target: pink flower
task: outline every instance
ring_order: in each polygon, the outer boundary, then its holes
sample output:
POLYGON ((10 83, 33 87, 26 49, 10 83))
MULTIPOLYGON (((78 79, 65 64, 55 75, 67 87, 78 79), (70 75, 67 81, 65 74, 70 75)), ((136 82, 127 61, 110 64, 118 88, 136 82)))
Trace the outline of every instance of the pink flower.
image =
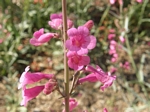
POLYGON ((42 28, 38 31, 34 32, 33 37, 34 35, 34 37, 30 39, 30 44, 34 45, 35 46, 39 46, 47 42, 52 38, 55 36, 57 36, 57 34, 55 33, 45 33, 44 35, 44 29, 42 28))
POLYGON ((115 33, 115 29, 109 29, 109 33, 115 33))
POLYGON ((139 3, 142 3, 144 1, 142 0, 135 0, 139 3))
POLYGON ((115 4, 116 0, 110 0, 111 5, 112 4, 115 4))
POLYGON ((125 42, 125 38, 121 36, 119 36, 120 41, 123 43, 125 42))
POLYGON ((91 30, 94 24, 95 23, 91 20, 90 20, 83 25, 83 26, 87 27, 90 31, 91 30))
POLYGON ((116 47, 117 43, 117 42, 113 40, 111 40, 110 43, 111 45, 115 45, 116 47))
POLYGON ((78 55, 77 52, 73 51, 69 51, 67 54, 68 59, 68 63, 69 67, 75 70, 80 70, 85 66, 83 65, 88 65, 90 61, 90 60, 89 56, 86 56, 78 55))
POLYGON ((90 82, 97 82, 98 80, 95 74, 90 74, 84 77, 79 79, 78 82, 80 84, 87 81, 90 82))
POLYGON ((123 5, 123 0, 118 0, 119 4, 122 5, 123 5))
POLYGON ((110 50, 115 50, 116 48, 116 46, 112 44, 110 44, 109 48, 110 46, 110 50))
POLYGON ((28 65, 25 69, 25 73, 24 71, 21 76, 19 81, 20 83, 18 87, 18 89, 23 88, 28 84, 30 84, 40 81, 42 79, 50 79, 54 77, 54 75, 52 74, 44 74, 39 72, 33 73, 27 71, 29 71, 29 67, 28 65))
POLYGON ((109 34, 108 37, 109 41, 110 40, 114 39, 116 35, 114 34, 109 34))
POLYGON ((104 107, 103 112, 107 112, 109 111, 105 108, 104 107))
POLYGON ((77 28, 79 29, 73 28, 69 29, 67 32, 69 38, 70 39, 66 41, 66 46, 68 49, 68 50, 72 51, 76 51, 77 53, 77 54, 81 55, 86 54, 88 53, 88 49, 90 49, 90 50, 94 48, 96 45, 96 38, 94 36, 90 35, 90 33, 87 27, 81 26, 79 27, 77 28))
MULTIPOLYGON (((75 99, 71 98, 69 100, 69 108, 70 112, 78 105, 78 103, 75 99)), ((61 112, 66 112, 65 109, 61 112)), ((62 103, 65 104, 65 102, 62 103)))
POLYGON ((113 49, 109 49, 109 55, 111 55, 115 53, 116 53, 116 49, 112 50, 113 49))
POLYGON ((0 39, 0 44, 3 43, 3 39, 0 39))
POLYGON ((27 89, 25 88, 27 87, 23 88, 22 94, 23 100, 22 99, 21 105, 26 106, 28 102, 29 101, 36 97, 44 88, 44 86, 38 86, 31 88, 27 89))
POLYGON ((21 105, 22 105, 26 106, 28 101, 34 98, 42 91, 46 89, 47 89, 47 92, 49 88, 49 90, 53 90, 49 87, 48 89, 46 84, 46 86, 42 85, 43 86, 34 86, 36 87, 26 89, 26 85, 31 84, 32 84, 39 81, 43 79, 50 79, 54 78, 54 75, 52 74, 44 74, 39 72, 33 73, 28 72, 29 70, 29 66, 25 68, 25 72, 23 72, 21 76, 19 81, 20 83, 18 87, 18 89, 22 88, 22 95, 23 99, 21 103, 21 105))
POLYGON ((127 60, 123 65, 122 63, 119 65, 125 69, 129 70, 130 68, 130 64, 127 60))
POLYGON ((47 95, 51 93, 53 90, 56 84, 56 80, 52 79, 50 79, 45 85, 45 87, 43 91, 43 93, 47 95))
POLYGON ((113 67, 110 69, 110 72, 111 74, 116 72, 117 70, 117 68, 113 67))
POLYGON ((150 42, 148 42, 147 45, 150 46, 150 42))
POLYGON ((112 63, 116 62, 118 60, 116 58, 112 57, 111 60, 112 63))
MULTIPOLYGON (((50 20, 52 20, 47 23, 54 29, 57 30, 61 30, 62 28, 63 21, 62 18, 62 14, 60 13, 58 14, 51 14, 50 16, 50 20)), ((68 29, 72 27, 73 26, 73 22, 72 21, 68 19, 67 22, 68 29)))
POLYGON ((111 76, 109 72, 107 73, 106 73, 98 66, 96 66, 96 69, 89 65, 86 67, 86 70, 91 72, 93 73, 89 74, 90 75, 83 78, 80 78, 78 82, 78 83, 82 83, 86 81, 93 82, 99 81, 104 85, 100 87, 103 92, 105 88, 107 88, 112 85, 113 82, 116 78, 116 76, 111 76))

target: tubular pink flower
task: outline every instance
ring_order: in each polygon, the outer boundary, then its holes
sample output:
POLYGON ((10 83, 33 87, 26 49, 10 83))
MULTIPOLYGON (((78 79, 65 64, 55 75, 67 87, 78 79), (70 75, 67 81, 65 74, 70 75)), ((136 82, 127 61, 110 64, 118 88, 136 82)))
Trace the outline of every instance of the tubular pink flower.
POLYGON ((121 62, 120 67, 124 67, 122 68, 129 70, 130 68, 130 64, 127 60, 123 65, 121 62))
POLYGON ((29 101, 36 97, 44 88, 44 86, 35 86, 37 87, 29 88, 30 89, 23 88, 22 94, 23 100, 22 99, 21 105, 26 106, 28 102, 29 101))
POLYGON ((117 43, 117 42, 113 40, 111 40, 110 43, 111 45, 115 45, 116 47, 117 43))
POLYGON ((62 19, 62 13, 53 13, 55 14, 51 14, 50 17, 51 20, 56 19, 62 19))
POLYGON ((135 0, 139 3, 142 3, 144 1, 142 0, 135 0))
POLYGON ((109 49, 109 55, 111 55, 117 52, 115 51, 117 50, 113 50, 109 49))
POLYGON ((54 19, 48 22, 48 23, 51 27, 52 28, 56 30, 61 30, 63 22, 62 19, 54 19))
POLYGON ((116 78, 116 76, 111 76, 109 72, 107 73, 106 73, 98 66, 96 66, 96 69, 89 65, 86 67, 86 70, 92 72, 92 74, 88 74, 91 76, 87 77, 87 76, 83 78, 81 78, 79 79, 79 83, 82 83, 86 81, 92 82, 99 81, 104 85, 100 87, 103 92, 105 88, 107 88, 112 85, 113 82, 116 78))
POLYGON ((90 60, 89 56, 86 56, 78 55, 77 52, 73 51, 69 51, 67 54, 68 60, 68 66, 73 69, 76 70, 80 70, 85 66, 83 65, 88 65, 90 61, 90 60))
POLYGON ((150 42, 148 42, 147 45, 150 46, 150 42))
POLYGON ((120 41, 123 43, 125 42, 125 38, 121 36, 119 36, 120 41))
POLYGON ((0 44, 3 43, 3 39, 0 39, 0 44))
POLYGON ((91 20, 90 20, 86 22, 83 26, 87 27, 90 31, 91 30, 94 24, 95 23, 91 20))
POLYGON ((109 34, 108 37, 109 40, 113 40, 111 39, 115 38, 116 35, 114 34, 109 34))
POLYGON ((117 70, 117 68, 113 67, 110 69, 110 72, 111 74, 116 72, 117 70))
POLYGON ((84 77, 79 79, 78 82, 80 84, 86 82, 86 81, 91 82, 97 82, 98 80, 95 74, 93 73, 91 74, 90 74, 84 77))
POLYGON ((47 42, 52 38, 55 36, 57 36, 57 34, 55 33, 45 33, 44 35, 44 29, 42 28, 38 31, 36 31, 33 35, 34 37, 30 39, 30 44, 34 45, 35 46, 39 46, 47 42))
POLYGON ((116 62, 118 60, 114 57, 112 57, 111 60, 112 63, 116 62))
MULTIPOLYGON (((70 112, 78 105, 78 103, 75 99, 71 98, 69 100, 69 108, 70 112)), ((66 112, 65 109, 61 112, 66 112)), ((65 104, 65 102, 62 103, 65 104)))
POLYGON ((112 44, 110 44, 109 48, 110 46, 110 50, 115 50, 116 48, 116 46, 112 44))
POLYGON ((107 112, 109 111, 105 108, 104 107, 103 112, 107 112))
MULTIPOLYGON (((62 28, 63 21, 62 18, 62 14, 60 13, 56 14, 51 14, 50 17, 50 21, 48 23, 53 29, 57 30, 61 30, 62 28)), ((72 27, 73 26, 73 22, 72 21, 68 19, 67 22, 68 29, 72 27)))
POLYGON ((39 72, 33 73, 28 72, 29 70, 29 66, 25 68, 25 72, 23 72, 21 76, 19 81, 20 83, 18 87, 18 89, 23 88, 28 84, 31 84, 40 81, 38 80, 46 79, 50 79, 54 77, 54 75, 52 74, 44 74, 39 72))
POLYGON ((116 0, 110 0, 110 4, 113 4, 111 5, 115 4, 116 0))
POLYGON ((44 79, 48 79, 52 80, 54 77, 54 75, 52 74, 44 74, 39 72, 33 73, 27 72, 29 71, 29 67, 30 66, 26 67, 24 72, 22 74, 19 81, 20 83, 18 87, 18 89, 22 88, 22 95, 23 99, 21 103, 21 105, 22 105, 26 106, 27 102, 32 99, 36 97, 42 90, 43 92, 43 89, 47 89, 45 90, 50 91, 51 89, 46 86, 48 85, 43 86, 45 85, 40 86, 36 86, 32 88, 26 89, 26 85, 29 84, 31 84, 39 81, 40 80, 44 79))
POLYGON ((109 33, 115 33, 115 29, 109 29, 109 33))
POLYGON ((118 0, 119 4, 122 5, 123 5, 123 0, 118 0))
POLYGON ((93 49, 96 45, 96 38, 94 36, 90 35, 90 33, 87 27, 81 26, 79 27, 77 28, 79 29, 73 28, 69 29, 67 32, 69 39, 70 40, 67 40, 65 44, 67 45, 65 46, 69 49, 68 50, 72 51, 76 51, 78 55, 88 54, 86 53, 88 53, 88 49, 93 49))

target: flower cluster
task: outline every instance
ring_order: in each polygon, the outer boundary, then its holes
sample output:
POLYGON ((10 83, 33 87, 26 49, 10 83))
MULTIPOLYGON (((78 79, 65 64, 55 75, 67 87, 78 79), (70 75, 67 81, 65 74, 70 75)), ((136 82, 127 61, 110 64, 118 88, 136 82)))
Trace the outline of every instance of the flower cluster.
POLYGON ((46 74, 38 72, 34 73, 28 72, 29 71, 29 67, 30 66, 26 67, 24 72, 22 74, 19 81, 20 82, 18 86, 18 89, 21 89, 22 87, 22 93, 23 101, 22 99, 21 105, 22 105, 26 106, 29 100, 30 100, 36 97, 39 93, 43 91, 45 94, 45 90, 50 92, 48 93, 50 94, 54 88, 56 84, 56 83, 54 84, 53 82, 53 85, 48 88, 47 89, 47 84, 39 86, 31 87, 33 88, 29 88, 25 87, 29 84, 32 84, 37 82, 43 79, 47 79, 51 82, 52 82, 51 79, 55 80, 54 79, 54 75, 52 74, 46 74))
MULTIPOLYGON (((99 81, 103 84, 100 88, 102 91, 112 85, 113 82, 116 78, 116 76, 111 76, 111 72, 105 73, 97 64, 96 68, 93 67, 89 65, 90 61, 90 57, 88 55, 89 50, 92 50, 96 45, 96 37, 90 34, 90 31, 94 24, 92 20, 87 21, 85 24, 76 28, 73 27, 73 23, 71 20, 67 19, 67 28, 68 28, 67 32, 68 38, 64 44, 65 47, 66 45, 67 51, 68 65, 69 67, 77 72, 82 71, 90 73, 86 76, 81 78, 76 78, 76 82, 77 82, 75 86, 79 84, 83 83, 86 81, 91 82, 95 82, 99 81)), ((21 105, 22 105, 26 106, 28 101, 36 97, 39 93, 43 91, 43 93, 47 95, 54 91, 54 90, 59 88, 57 84, 58 84, 53 74, 44 74, 39 72, 33 73, 27 72, 29 71, 29 67, 27 67, 20 77, 20 83, 18 87, 19 89, 22 88, 22 95, 23 99, 21 103, 21 105), (48 79, 48 81, 45 85, 37 86, 30 88, 25 87, 29 84, 35 83, 43 79, 48 79)), ((34 45, 35 46, 40 46, 49 41, 53 38, 60 38, 62 34, 56 33, 50 33, 48 32, 44 33, 44 28, 42 28, 37 31, 34 32, 33 36, 34 37, 30 39, 30 44, 34 45)), ((60 13, 58 14, 51 14, 50 19, 48 23, 50 27, 56 30, 62 30, 63 28, 62 23, 63 25, 62 14, 60 13)), ((78 104, 76 100, 70 97, 69 104, 70 111, 72 111, 78 104)), ((110 40, 111 39, 115 37, 114 35, 109 35, 110 40)), ((113 45, 111 46, 111 50, 115 50, 113 45)), ((107 112, 106 108, 104 111, 107 112)), ((116 43, 111 43, 114 45, 116 43)), ((62 95, 64 97, 62 92, 61 96, 62 95)), ((62 111, 65 112, 65 110, 62 111)))
MULTIPOLYGON (((75 70, 80 70, 85 66, 83 65, 88 65, 90 61, 90 58, 86 55, 88 54, 88 50, 89 50, 93 49, 96 45, 96 38, 94 36, 90 35, 89 29, 87 29, 92 27, 90 26, 91 27, 86 27, 86 25, 84 26, 80 26, 76 29, 77 28, 72 28, 67 31, 68 37, 69 38, 66 42, 65 44, 67 49, 68 49, 67 58, 68 56, 68 63, 69 67, 75 70)), ((89 26, 88 24, 87 26, 89 26)))

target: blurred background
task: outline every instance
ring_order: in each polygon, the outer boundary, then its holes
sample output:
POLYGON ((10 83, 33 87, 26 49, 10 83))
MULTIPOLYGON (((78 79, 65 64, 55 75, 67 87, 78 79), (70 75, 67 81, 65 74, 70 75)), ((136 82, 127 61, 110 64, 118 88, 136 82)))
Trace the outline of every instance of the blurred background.
MULTIPOLYGON (((109 112, 150 112, 150 0, 118 0, 114 1, 110 0, 67 0, 67 12, 68 18, 74 22, 74 26, 77 27, 83 24, 90 19, 94 21, 94 26, 90 32, 97 38, 97 47, 89 53, 91 60, 91 64, 97 64, 106 71, 110 71, 112 75, 116 75, 117 79, 111 88, 110 86, 106 91, 102 92, 99 89, 100 83, 86 83, 78 87, 75 93, 72 97, 74 97, 78 100, 79 104, 77 108, 75 108, 74 112, 82 112, 82 110, 86 110, 89 112, 101 112, 105 106, 109 112)), ((29 44, 29 40, 33 37, 33 33, 41 28, 45 28, 45 32, 56 32, 55 30, 51 29, 47 22, 50 20, 50 14, 55 13, 61 13, 61 0, 0 0, 0 112, 59 112, 64 108, 61 100, 57 92, 55 92, 48 96, 41 94, 35 99, 29 102, 27 107, 20 107, 21 97, 21 91, 17 89, 19 78, 26 66, 30 65, 32 73, 38 71, 48 73, 55 73, 61 83, 63 80, 63 58, 59 58, 63 56, 61 41, 53 39, 49 42, 39 47, 36 47, 29 44)))

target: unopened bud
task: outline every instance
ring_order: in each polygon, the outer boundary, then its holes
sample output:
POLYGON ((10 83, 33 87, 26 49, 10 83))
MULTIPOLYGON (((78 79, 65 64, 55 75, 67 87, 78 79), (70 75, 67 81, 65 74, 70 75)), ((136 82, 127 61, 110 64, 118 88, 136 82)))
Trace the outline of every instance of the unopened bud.
POLYGON ((94 24, 95 23, 91 20, 90 20, 83 25, 83 26, 87 27, 90 31, 91 30, 94 24))

